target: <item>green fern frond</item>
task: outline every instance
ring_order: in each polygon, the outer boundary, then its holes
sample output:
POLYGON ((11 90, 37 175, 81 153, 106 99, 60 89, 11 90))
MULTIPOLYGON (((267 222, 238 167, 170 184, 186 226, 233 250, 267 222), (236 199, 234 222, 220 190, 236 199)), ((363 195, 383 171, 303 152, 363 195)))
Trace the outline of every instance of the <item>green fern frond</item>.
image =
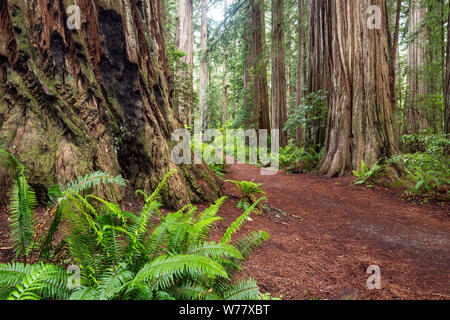
POLYGON ((227 292, 225 292, 223 296, 225 300, 260 300, 260 293, 257 284, 256 280, 249 278, 251 279, 245 279, 241 280, 236 284, 230 288, 227 292))
POLYGON ((166 186, 168 181, 175 172, 177 172, 177 170, 176 169, 172 169, 166 174, 162 180, 158 185, 150 197, 149 196, 146 200, 147 203, 156 200, 158 200, 160 196, 161 190, 166 186))
POLYGON ((11 215, 11 239, 13 243, 13 247, 17 256, 21 254, 24 256, 25 260, 30 251, 32 246, 34 230, 33 211, 36 205, 36 197, 34 192, 29 185, 25 176, 23 166, 22 168, 15 178, 11 199, 10 209, 11 215))
POLYGON ((193 283, 187 283, 177 286, 174 290, 170 291, 172 295, 179 300, 221 300, 221 297, 217 294, 211 289, 207 289, 206 287, 193 283))
POLYGON ((83 287, 75 291, 70 295, 69 300, 85 301, 89 301, 96 300, 97 294, 96 296, 97 291, 97 287, 83 287))
POLYGON ((119 267, 119 271, 115 271, 112 269, 110 269, 100 278, 100 282, 98 286, 98 290, 97 295, 99 300, 111 300, 125 288, 128 282, 134 278, 134 273, 130 271, 123 267, 119 267))
POLYGON ((12 263, 0 264, 0 287, 13 287, 22 282, 26 275, 30 273, 34 266, 29 264, 25 265, 22 263, 10 262, 12 263))
POLYGON ((252 211, 258 206, 261 201, 268 200, 264 197, 263 197, 254 202, 241 216, 236 219, 226 231, 222 239, 223 244, 224 243, 228 243, 232 241, 231 240, 232 234, 236 233, 245 222, 248 218, 252 211))
POLYGON ((170 287, 174 282, 176 278, 180 278, 183 276, 188 276, 191 274, 200 273, 209 278, 214 278, 218 276, 227 278, 228 276, 224 268, 218 263, 209 258, 195 255, 178 255, 170 256, 164 255, 154 260, 143 267, 137 274, 135 279, 135 283, 145 282, 150 283, 152 287, 163 289, 170 287))
POLYGON ((39 300, 44 296, 56 298, 62 298, 58 296, 64 289, 64 278, 60 268, 49 264, 41 264, 33 265, 20 284, 17 284, 8 297, 8 300, 39 300))
POLYGON ((260 230, 261 231, 256 231, 251 233, 250 235, 246 235, 239 241, 234 245, 240 252, 242 255, 243 259, 245 259, 249 258, 252 253, 254 249, 261 245, 263 242, 267 241, 270 237, 268 233, 260 230))
POLYGON ((208 257, 215 260, 218 259, 229 258, 242 259, 243 257, 240 251, 233 246, 228 244, 223 243, 209 242, 205 242, 200 245, 192 246, 187 250, 187 254, 191 254, 203 256, 208 257))
POLYGON ((123 186, 127 183, 120 175, 114 176, 104 172, 98 171, 84 176, 82 176, 68 183, 62 192, 62 197, 58 199, 58 204, 70 197, 82 192, 83 191, 97 185, 102 184, 115 184, 119 186, 123 186))
POLYGON ((199 221, 212 218, 216 216, 218 212, 218 210, 222 207, 224 203, 228 198, 229 197, 224 196, 215 201, 211 206, 206 209, 199 215, 198 219, 199 221))

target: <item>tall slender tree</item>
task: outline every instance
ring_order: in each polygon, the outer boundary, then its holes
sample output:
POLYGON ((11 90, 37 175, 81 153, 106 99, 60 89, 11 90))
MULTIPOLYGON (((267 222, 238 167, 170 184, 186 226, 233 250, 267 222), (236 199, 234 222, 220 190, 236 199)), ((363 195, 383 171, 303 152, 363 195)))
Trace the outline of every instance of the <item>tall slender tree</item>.
POLYGON ((251 0, 252 26, 253 49, 252 62, 253 89, 254 111, 254 124, 260 129, 270 129, 269 99, 268 96, 267 71, 267 60, 265 54, 265 43, 264 0, 251 0))
POLYGON ((409 43, 408 50, 408 65, 409 69, 408 80, 409 88, 408 93, 408 97, 405 108, 405 133, 418 133, 428 128, 427 112, 424 108, 427 91, 427 84, 425 75, 426 59, 426 31, 423 24, 427 9, 423 5, 422 0, 411 0, 410 4, 409 31, 410 35, 416 35, 413 40, 409 43))
POLYGON ((199 79, 200 83, 199 94, 199 118, 203 129, 206 125, 206 121, 205 116, 206 116, 207 100, 208 73, 207 48, 208 27, 207 20, 207 0, 201 0, 201 20, 202 18, 201 27, 201 41, 200 48, 201 52, 200 75, 199 79))
POLYGON ((449 15, 448 22, 447 43, 447 47, 446 68, 446 75, 447 73, 445 84, 445 133, 450 133, 450 1, 449 3, 449 15))
MULTIPOLYGON (((303 0, 298 0, 298 53, 297 74, 296 97, 296 105, 297 109, 302 103, 303 95, 303 44, 304 40, 303 21, 302 17, 303 15, 302 8, 302 4, 303 0)), ((296 139, 298 144, 301 144, 303 139, 303 127, 301 123, 297 130, 296 139)))
POLYGON ((280 146, 286 146, 287 142, 287 134, 283 129, 287 118, 286 93, 286 78, 285 55, 284 28, 284 0, 272 0, 272 56, 271 99, 272 129, 280 129, 279 138, 280 146))
MULTIPOLYGON (((395 5, 393 10, 392 19, 388 19, 387 14, 386 17, 385 25, 387 29, 387 36, 389 48, 389 81, 390 89, 391 103, 394 113, 397 108, 396 78, 397 72, 397 56, 399 39, 400 29, 400 17, 402 6, 403 0, 395 0, 395 5), (393 25, 393 32, 391 26, 391 25, 393 25)), ((385 7, 386 12, 389 11, 385 7)))
POLYGON ((185 56, 181 58, 181 62, 186 64, 186 68, 181 68, 176 75, 182 79, 181 87, 178 102, 177 100, 178 108, 178 113, 182 121, 188 125, 192 123, 193 103, 192 96, 193 98, 193 78, 194 56, 193 47, 194 49, 194 35, 193 12, 193 0, 178 0, 177 5, 177 18, 179 19, 178 26, 176 43, 177 49, 185 53, 185 56))
MULTIPOLYGON (((222 90, 222 125, 225 126, 228 117, 227 96, 228 87, 227 74, 227 50, 228 49, 224 48, 223 59, 223 69, 222 90)), ((227 10, 227 0, 225 0, 224 3, 224 11, 226 14, 227 10)))

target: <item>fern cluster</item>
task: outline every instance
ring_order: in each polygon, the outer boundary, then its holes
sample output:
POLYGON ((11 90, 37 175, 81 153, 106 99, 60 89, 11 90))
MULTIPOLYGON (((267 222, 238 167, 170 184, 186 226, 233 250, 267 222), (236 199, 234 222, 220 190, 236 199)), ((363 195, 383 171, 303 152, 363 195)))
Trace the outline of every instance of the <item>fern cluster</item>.
MULTIPOLYGON (((263 185, 260 183, 256 183, 252 181, 247 181, 225 180, 226 182, 230 182, 234 184, 241 193, 241 199, 238 203, 237 207, 246 210, 256 202, 257 195, 265 195, 265 193, 260 187, 263 185)), ((255 209, 257 212, 261 213, 263 212, 262 207, 259 203, 262 200, 266 200, 266 198, 261 198, 257 205, 255 209)))
POLYGON ((379 160, 377 161, 371 166, 367 165, 361 158, 360 166, 358 170, 353 170, 353 174, 356 178, 354 183, 359 185, 366 184, 369 188, 372 185, 367 185, 370 182, 374 182, 377 175, 382 169, 382 165, 379 165, 379 160))
POLYGON ((16 253, 23 257, 29 257, 21 263, 0 264, 0 299, 73 299, 77 300, 144 299, 259 299, 260 295, 256 280, 246 279, 235 282, 231 280, 254 248, 270 237, 264 231, 254 232, 231 245, 232 238, 262 199, 257 200, 228 228, 220 241, 208 241, 210 229, 214 223, 221 219, 217 214, 226 198, 222 198, 200 213, 196 207, 189 205, 176 212, 164 214, 160 211, 160 192, 168 182, 173 171, 169 172, 153 193, 149 196, 142 191, 136 192, 143 195, 145 203, 140 212, 136 214, 121 210, 118 205, 92 195, 83 195, 82 191, 100 183, 124 184, 124 179, 99 172, 80 178, 64 187, 56 186, 49 191, 50 200, 46 223, 34 226, 32 216, 34 201, 22 170, 20 183, 23 189, 15 188, 11 216, 16 216, 12 225, 16 253), (55 263, 60 261, 80 267, 80 287, 71 288, 67 271, 55 263), (62 233, 62 240, 55 242, 55 234, 59 229, 62 233))

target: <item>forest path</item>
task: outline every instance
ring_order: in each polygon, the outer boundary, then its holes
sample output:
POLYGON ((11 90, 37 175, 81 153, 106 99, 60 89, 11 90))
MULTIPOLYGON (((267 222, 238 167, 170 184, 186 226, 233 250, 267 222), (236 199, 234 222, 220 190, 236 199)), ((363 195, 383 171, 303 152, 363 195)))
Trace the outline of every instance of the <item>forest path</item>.
MULTIPOLYGON (((260 168, 247 165, 233 165, 228 168, 227 179, 244 180, 263 183, 262 189, 267 193, 269 207, 282 210, 286 215, 277 210, 259 215, 252 215, 253 220, 246 223, 241 231, 266 230, 272 238, 256 250, 254 254, 244 267, 246 274, 257 279, 261 288, 275 296, 283 295, 285 299, 450 299, 450 221, 448 217, 448 207, 443 209, 429 205, 416 205, 401 199, 384 190, 374 190, 352 185, 352 177, 329 179, 307 174, 297 175, 282 173, 270 176, 260 176, 260 168), (369 265, 379 265, 381 272, 381 290, 369 290, 366 283, 370 275, 366 273, 369 265)), ((226 183, 226 194, 230 197, 220 214, 224 219, 215 232, 223 233, 225 229, 243 210, 235 208, 240 195, 232 183, 226 183)))

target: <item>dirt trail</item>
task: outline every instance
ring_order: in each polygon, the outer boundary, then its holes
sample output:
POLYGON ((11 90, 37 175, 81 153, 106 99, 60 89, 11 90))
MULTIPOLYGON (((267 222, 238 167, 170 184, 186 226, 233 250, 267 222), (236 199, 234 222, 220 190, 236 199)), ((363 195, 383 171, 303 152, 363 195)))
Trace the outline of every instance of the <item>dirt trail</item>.
MULTIPOLYGON (((390 194, 385 190, 372 190, 352 185, 350 177, 328 180, 312 175, 290 175, 282 173, 272 176, 261 176, 259 168, 246 165, 232 165, 225 178, 260 182, 267 193, 269 206, 284 211, 286 215, 277 210, 261 215, 253 215, 253 221, 247 223, 242 231, 265 230, 271 235, 271 239, 259 248, 245 266, 244 271, 257 279, 262 289, 285 299, 450 299, 450 224, 448 206, 442 209, 431 205, 415 205, 390 194), (378 265, 381 270, 381 290, 368 290, 366 284, 369 274, 365 273, 370 265, 378 265)), ((242 211, 235 207, 240 195, 230 182, 226 184, 226 194, 231 198, 220 213, 225 218, 216 232, 222 232, 242 211)))
MULTIPOLYGON (((272 238, 258 248, 245 266, 243 272, 257 279, 262 290, 276 296, 282 295, 284 299, 450 299, 450 230, 449 205, 445 208, 429 205, 415 205, 391 194, 386 190, 365 189, 352 184, 352 177, 325 179, 312 175, 291 175, 282 173, 272 176, 261 176, 259 168, 247 165, 236 165, 229 167, 226 179, 245 180, 263 183, 268 199, 267 204, 273 212, 252 216, 253 220, 246 223, 240 233, 247 233, 254 230, 266 230, 272 238), (370 265, 378 265, 381 270, 381 290, 368 290, 366 284, 369 274, 365 273, 370 265)), ((232 183, 226 183, 226 193, 229 197, 218 214, 224 218, 213 230, 213 237, 217 238, 223 234, 227 226, 243 212, 235 206, 241 197, 232 183)), ((12 250, 5 250, 10 244, 6 213, 1 210, 0 219, 0 261, 10 261, 13 257, 12 250)), ((239 239, 238 233, 233 239, 239 239)))

